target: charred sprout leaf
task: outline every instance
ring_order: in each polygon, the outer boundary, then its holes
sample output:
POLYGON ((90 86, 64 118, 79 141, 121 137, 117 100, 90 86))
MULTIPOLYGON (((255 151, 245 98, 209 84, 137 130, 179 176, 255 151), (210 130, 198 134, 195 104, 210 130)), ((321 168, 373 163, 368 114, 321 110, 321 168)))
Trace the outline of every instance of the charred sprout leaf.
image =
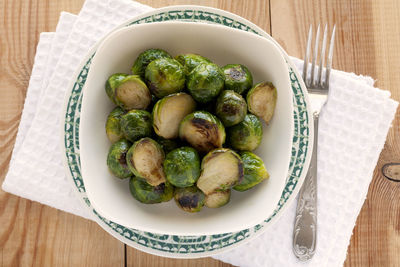
POLYGON ((224 86, 224 75, 220 68, 216 65, 212 63, 201 63, 190 72, 187 78, 186 83, 187 88, 192 96, 196 101, 201 103, 205 103, 209 102, 219 95, 224 86))
POLYGON ((260 144, 262 140, 263 131, 261 122, 258 117, 252 114, 247 114, 242 122, 232 127, 228 128, 228 140, 230 145, 233 149, 240 150, 244 150, 251 151, 257 148, 260 144))
POLYGON ((133 142, 143 137, 151 136, 152 130, 152 122, 151 115, 149 112, 142 110, 132 110, 121 116, 120 125, 121 125, 121 129, 125 137, 129 140, 133 142))
POLYGON ((134 143, 127 153, 127 161, 129 169, 138 177, 143 178, 152 186, 156 186, 162 183, 166 182, 164 171, 163 169, 164 153, 161 147, 157 142, 150 138, 145 137, 139 140, 134 143))
POLYGON ((198 179, 200 175, 200 159, 198 154, 196 150, 190 147, 182 147, 172 151, 168 153, 165 159, 163 164, 166 177, 167 181, 173 185, 177 187, 188 187, 194 185, 198 179))
POLYGON ((179 207, 183 210, 189 212, 199 212, 202 208, 204 206, 205 196, 196 186, 190 186, 192 187, 178 188, 175 189, 174 198, 177 205, 179 207))
POLYGON ((277 100, 277 90, 271 82, 264 82, 256 85, 248 92, 247 97, 248 107, 250 112, 258 116, 264 120, 268 124, 272 117, 273 116, 277 100))
POLYGON ((139 201, 146 204, 152 204, 157 203, 166 202, 172 199, 174 190, 172 185, 168 183, 162 183, 156 186, 153 186, 147 183, 145 179, 137 177, 131 177, 129 184, 129 188, 132 196, 139 201))
POLYGON ((205 200, 205 206, 207 206, 209 208, 217 208, 221 207, 225 205, 229 202, 231 193, 231 190, 227 190, 225 191, 219 191, 213 192, 208 195, 206 195, 205 200))
POLYGON ((196 67, 201 63, 210 63, 212 62, 208 59, 202 56, 196 54, 192 54, 188 53, 190 54, 182 54, 175 57, 176 60, 181 63, 185 70, 185 74, 187 75, 196 67))
POLYGON ((221 148, 225 141, 225 130, 223 125, 219 119, 215 116, 210 113, 203 111, 197 111, 190 114, 185 117, 180 124, 179 131, 179 135, 181 139, 186 141, 199 151, 202 152, 207 152, 215 148, 221 148))
POLYGON ((114 92, 114 96, 116 104, 126 110, 137 109, 146 109, 149 104, 150 104, 151 100, 151 96, 150 92, 145 83, 141 80, 139 76, 135 75, 129 75, 119 82, 118 86, 115 87, 114 92))
POLYGON ((123 134, 121 130, 120 123, 121 116, 125 113, 123 109, 119 107, 115 107, 108 116, 106 123, 106 132, 107 136, 111 143, 115 143, 123 137, 123 134))
POLYGON ((246 102, 243 97, 239 94, 231 90, 224 90, 220 95, 217 100, 216 109, 216 114, 226 127, 229 127, 237 124, 244 120, 244 118, 247 113, 247 106, 246 102))
POLYGON ((111 101, 115 104, 117 104, 115 98, 115 89, 119 86, 120 82, 128 76, 130 75, 122 73, 121 73, 117 73, 112 75, 106 80, 105 90, 107 95, 111 101))
POLYGON ((201 166, 201 174, 197 182, 197 186, 204 194, 208 195, 216 191, 225 191, 230 189, 234 185, 240 182, 243 178, 243 164, 241 159, 239 155, 232 150, 225 148, 217 149, 210 152, 203 158, 201 166))
POLYGON ((122 179, 130 177, 132 173, 128 167, 126 159, 126 155, 131 145, 129 141, 125 139, 121 139, 112 145, 109 150, 107 158, 107 164, 110 172, 117 177, 122 179))
POLYGON ((245 151, 240 153, 243 162, 244 170, 244 177, 242 181, 232 188, 238 191, 245 191, 255 186, 264 180, 269 179, 269 174, 267 171, 261 158, 251 152, 245 151))
POLYGON ((250 89, 253 83, 253 79, 251 74, 247 67, 243 65, 239 64, 228 64, 221 69, 223 70, 225 77, 225 89, 228 90, 232 90, 240 94, 244 93, 245 92, 250 89))
POLYGON ((180 145, 180 140, 178 139, 165 139, 159 136, 156 136, 155 138, 156 142, 160 145, 165 153, 169 153, 171 151, 179 147, 180 145))
POLYGON ((179 92, 183 90, 185 85, 185 75, 183 66, 177 61, 173 59, 167 58, 161 58, 153 61, 146 67, 145 74, 145 78, 149 88, 153 94, 159 98, 175 93, 179 92))
POLYGON ((148 49, 140 54, 137 58, 133 65, 131 70, 133 74, 139 75, 140 77, 144 79, 145 74, 145 70, 148 64, 153 61, 160 58, 171 58, 171 57, 166 51, 159 49, 148 49))
POLYGON ((187 115, 195 110, 196 104, 192 97, 185 93, 178 93, 171 95, 167 96, 158 101, 154 107, 153 112, 153 127, 156 134, 166 139, 177 138, 179 134, 179 125, 183 118, 187 115))

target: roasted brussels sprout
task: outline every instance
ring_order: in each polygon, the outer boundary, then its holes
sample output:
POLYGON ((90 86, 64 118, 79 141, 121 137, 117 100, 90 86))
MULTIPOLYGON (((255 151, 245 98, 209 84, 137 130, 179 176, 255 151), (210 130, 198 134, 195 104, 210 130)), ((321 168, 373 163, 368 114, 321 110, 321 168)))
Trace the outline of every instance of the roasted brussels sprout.
POLYGON ((115 107, 110 113, 108 116, 106 123, 106 132, 107 136, 111 143, 114 143, 119 140, 123 137, 123 134, 121 130, 120 123, 121 116, 125 113, 123 109, 119 107, 115 107))
POLYGON ((146 204, 152 204, 156 203, 165 202, 171 200, 174 194, 174 190, 173 186, 168 183, 162 183, 156 186, 152 186, 147 183, 145 179, 137 177, 132 177, 129 182, 129 188, 132 196, 139 201, 146 204))
POLYGON ((244 118, 247 113, 247 106, 246 102, 243 97, 239 94, 231 90, 224 90, 220 95, 217 100, 216 109, 216 114, 226 127, 229 127, 237 124, 241 122, 244 118))
POLYGON ((222 147, 225 141, 225 129, 223 125, 220 120, 209 112, 201 111, 197 111, 188 115, 181 121, 179 129, 179 135, 181 139, 186 141, 199 151, 202 152, 207 152, 215 148, 222 147))
POLYGON ((224 75, 220 68, 216 65, 212 63, 201 63, 191 71, 187 77, 186 86, 190 93, 196 101, 201 103, 205 103, 209 102, 219 95, 224 86, 224 75))
POLYGON ((171 57, 166 51, 159 49, 149 49, 139 54, 139 55, 135 61, 131 69, 132 73, 140 76, 144 79, 145 74, 145 70, 148 64, 153 61, 160 58, 171 58, 171 57))
POLYGON ((174 198, 177 205, 179 207, 183 210, 189 212, 199 212, 202 208, 204 206, 205 196, 202 191, 201 191, 195 186, 190 186, 192 187, 178 188, 175 189, 174 198))
POLYGON ((252 114, 247 114, 242 122, 234 126, 228 128, 228 139, 229 145, 233 148, 237 150, 244 150, 251 151, 257 148, 260 144, 262 140, 263 133, 262 124, 258 117, 252 114))
POLYGON ((200 175, 200 159, 198 154, 196 150, 190 147, 182 147, 174 150, 168 153, 163 163, 165 175, 168 182, 177 187, 188 187, 194 185, 198 179, 200 175))
POLYGON ((127 163, 129 168, 137 177, 144 178, 146 182, 153 186, 156 186, 162 183, 166 182, 164 171, 163 169, 164 153, 160 145, 151 138, 146 137, 139 140, 134 143, 127 153, 127 163))
POLYGON ((143 137, 150 136, 152 132, 152 122, 151 115, 149 112, 142 110, 132 110, 121 116, 120 125, 121 125, 121 129, 125 137, 129 140, 133 142, 143 137))
POLYGON ((126 157, 126 155, 131 145, 129 141, 125 139, 121 139, 112 145, 109 150, 107 158, 107 164, 110 172, 117 177, 123 179, 132 176, 132 173, 127 164, 126 157))
POLYGON ((253 83, 253 79, 251 74, 247 67, 243 65, 239 64, 228 64, 222 68, 223 73, 224 71, 225 79, 225 89, 228 90, 232 90, 240 94, 244 93, 245 92, 250 89, 253 83))
POLYGON ((120 73, 115 73, 108 78, 106 82, 105 89, 107 95, 111 101, 115 104, 117 104, 115 98, 115 88, 119 86, 120 82, 128 76, 129 76, 128 74, 120 73))
POLYGON ((245 191, 255 186, 264 180, 269 178, 269 174, 267 171, 261 158, 251 152, 245 151, 240 153, 241 158, 243 163, 244 173, 244 177, 242 181, 232 188, 238 191, 245 191))
POLYGON ((167 95, 179 92, 183 90, 185 85, 185 75, 183 66, 177 61, 173 59, 167 58, 161 58, 153 61, 146 67, 145 74, 145 78, 150 90, 153 94, 159 98, 163 97, 167 95))
POLYGON ((196 104, 192 97, 185 93, 178 93, 167 96, 163 98, 157 102, 153 109, 153 127, 156 134, 167 139, 177 138, 179 134, 179 125, 183 118, 187 115, 195 110, 196 104))
POLYGON ((224 191, 219 191, 213 192, 208 195, 206 195, 205 200, 205 206, 207 206, 209 208, 218 208, 223 206, 229 202, 231 193, 231 190, 228 190, 224 191))
POLYGON ((243 164, 241 159, 239 155, 232 150, 225 148, 216 149, 208 153, 203 159, 201 165, 201 174, 197 182, 197 186, 204 194, 208 195, 216 191, 225 191, 230 189, 234 185, 240 182, 243 178, 243 164))
POLYGON ((162 148, 164 152, 164 153, 168 153, 173 150, 179 147, 180 145, 180 140, 178 139, 165 139, 159 136, 155 136, 155 140, 162 148))
POLYGON ((201 63, 210 63, 212 62, 208 59, 202 56, 196 54, 192 54, 188 53, 190 54, 182 54, 175 57, 175 59, 183 65, 185 70, 185 74, 187 75, 196 67, 201 63))
POLYGON ((258 116, 264 120, 268 124, 272 117, 273 116, 277 100, 277 91, 274 85, 270 82, 263 82, 256 85, 248 92, 247 97, 248 107, 250 112, 258 116))
POLYGON ((122 79, 114 89, 114 95, 115 103, 119 106, 126 110, 137 109, 146 109, 149 104, 150 104, 151 100, 151 95, 149 90, 144 82, 140 78, 138 75, 130 75, 122 79))

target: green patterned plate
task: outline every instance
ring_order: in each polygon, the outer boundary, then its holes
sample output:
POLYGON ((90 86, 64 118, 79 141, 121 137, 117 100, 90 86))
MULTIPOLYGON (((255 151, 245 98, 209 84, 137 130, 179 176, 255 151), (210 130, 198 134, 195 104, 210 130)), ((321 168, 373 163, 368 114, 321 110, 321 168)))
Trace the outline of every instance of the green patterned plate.
POLYGON ((78 72, 70 92, 66 98, 66 107, 64 129, 64 144, 66 164, 75 190, 95 221, 110 234, 121 241, 135 248, 155 255, 178 258, 195 258, 209 256, 235 247, 246 242, 259 235, 278 218, 295 198, 303 182, 311 155, 313 130, 311 123, 311 114, 305 87, 295 67, 283 49, 270 36, 257 26, 238 16, 218 9, 196 6, 172 6, 151 11, 129 20, 115 29, 135 24, 178 20, 185 21, 218 24, 258 34, 273 41, 281 50, 287 61, 293 94, 294 113, 293 111, 294 129, 291 158, 286 180, 286 184, 278 204, 272 215, 259 224, 251 228, 240 231, 214 235, 193 236, 161 235, 129 228, 118 224, 103 217, 92 207, 86 194, 81 172, 79 148, 79 127, 82 98, 82 92, 96 47, 91 50, 78 72))

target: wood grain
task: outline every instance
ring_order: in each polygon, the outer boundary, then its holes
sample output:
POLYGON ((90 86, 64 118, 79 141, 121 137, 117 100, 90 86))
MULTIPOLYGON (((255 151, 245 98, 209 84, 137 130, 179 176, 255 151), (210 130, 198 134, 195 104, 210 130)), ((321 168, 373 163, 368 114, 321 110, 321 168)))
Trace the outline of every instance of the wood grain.
MULTIPOLYGON (((400 74, 400 2, 395 0, 312 1, 272 0, 268 1, 256 0, 235 1, 223 0, 139 0, 139 2, 155 7, 182 4, 199 4, 223 9, 237 14, 253 22, 271 34, 291 55, 302 57, 309 25, 321 23, 337 24, 337 40, 335 50, 334 67, 343 70, 373 76, 377 81, 377 86, 391 91, 394 99, 400 100, 400 74)), ((175 266, 230 266, 210 258, 191 260, 169 259, 150 255, 124 245, 110 236, 94 223, 72 215, 0 191, 0 266, 124 266, 175 266)), ((67 11, 78 14, 84 0, 0 0, 0 65, 0 182, 4 179, 8 166, 17 131, 40 31, 54 31, 61 11, 67 11)), ((400 183, 391 182, 383 177, 381 169, 385 163, 400 163, 399 110, 375 170, 369 193, 357 221, 357 225, 354 230, 345 266, 400 266, 400 183)))

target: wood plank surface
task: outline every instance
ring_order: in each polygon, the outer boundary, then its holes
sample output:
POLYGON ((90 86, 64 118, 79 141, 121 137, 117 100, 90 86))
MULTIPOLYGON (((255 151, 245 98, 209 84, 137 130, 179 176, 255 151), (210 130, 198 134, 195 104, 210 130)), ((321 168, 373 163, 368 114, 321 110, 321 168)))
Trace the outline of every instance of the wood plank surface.
MULTIPOLYGON (((300 57, 304 55, 307 32, 310 24, 315 26, 319 23, 337 24, 337 40, 335 50, 334 67, 343 70, 371 76, 377 80, 377 86, 391 91, 394 99, 400 100, 400 74, 400 2, 395 0, 312 1, 272 0, 268 1, 256 0, 237 1, 223 0, 138 0, 142 3, 155 7, 179 4, 198 4, 220 8, 237 14, 253 22, 271 34, 292 55, 300 57)), ((183 260, 169 259, 150 255, 124 245, 110 236, 94 223, 72 215, 0 191, 0 266, 204 266, 228 266, 230 265, 208 258, 193 260, 183 260)), ((14 144, 39 35, 42 31, 54 31, 61 11, 66 11, 77 14, 83 4, 83 0, 0 0, 0 69, 0 182, 5 178, 14 144)), ((385 163, 400 163, 399 111, 398 113, 374 173, 368 196, 358 218, 349 249, 345 266, 400 266, 400 183, 389 181, 382 176, 381 169, 385 163)))

